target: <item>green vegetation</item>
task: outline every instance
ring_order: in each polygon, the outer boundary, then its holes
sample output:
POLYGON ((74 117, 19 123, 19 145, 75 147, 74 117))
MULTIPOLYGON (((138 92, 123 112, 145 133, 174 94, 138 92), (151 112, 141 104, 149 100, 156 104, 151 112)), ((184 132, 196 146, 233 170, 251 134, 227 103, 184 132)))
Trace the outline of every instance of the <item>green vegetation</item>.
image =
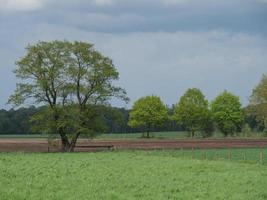
POLYGON ((242 124, 244 120, 244 115, 242 110, 240 101, 239 97, 235 96, 229 92, 225 91, 223 93, 216 97, 214 101, 211 103, 211 107, 212 113, 214 120, 218 126, 218 127, 226 137, 230 134, 233 135, 233 133, 242 131, 241 130, 242 124))
MULTIPOLYGON (((181 132, 152 132, 150 133, 150 137, 154 139, 176 139, 187 138, 187 132, 183 131, 179 131, 181 132)), ((138 139, 143 138, 143 133, 121 133, 119 134, 101 134, 96 136, 96 139, 138 139)))
MULTIPOLYGON (((150 132, 150 138, 157 139, 188 139, 188 132, 186 131, 163 131, 161 132, 150 132)), ((93 138, 98 139, 139 139, 143 138, 143 133, 137 132, 133 133, 99 133, 93 138)), ((0 134, 0 138, 26 138, 45 138, 45 139, 52 136, 51 135, 43 134, 11 134, 13 135, 7 134, 0 134)), ((250 132, 248 133, 242 132, 240 133, 236 133, 234 137, 228 137, 231 138, 261 138, 265 137, 265 133, 261 132, 250 132)), ((211 138, 222 138, 225 136, 220 132, 214 132, 212 136, 209 137, 211 138)), ((201 132, 196 132, 195 135, 195 139, 203 139, 203 133, 201 132)), ((84 138, 90 138, 90 136, 86 135, 82 135, 79 137, 84 138)), ((52 138, 56 138, 55 134, 52 138)))
MULTIPOLYGON (((11 135, 16 134, 14 135, 35 134, 46 134, 41 130, 33 129, 33 121, 30 120, 38 113, 44 109, 43 107, 36 107, 32 106, 28 108, 11 109, 9 110, 3 110, 5 109, 0 110, 0 135, 4 134, 5 135, 11 135)), ((107 105, 97 105, 94 110, 97 110, 98 114, 98 125, 102 128, 94 131, 97 133, 101 132, 108 133, 117 133, 136 132, 137 130, 130 128, 127 124, 128 120, 129 110, 124 108, 111 107, 107 105)), ((171 126, 167 126, 165 130, 170 130, 171 126)))
POLYGON ((168 117, 168 110, 159 97, 155 96, 148 96, 138 100, 134 103, 133 107, 130 113, 128 125, 132 127, 139 127, 143 129, 147 134, 147 138, 151 137, 150 136, 149 134, 151 130, 155 127, 161 126, 167 121, 168 117))
POLYGON ((259 84, 254 88, 250 101, 250 109, 247 109, 250 111, 249 114, 255 116, 256 120, 261 123, 262 123, 265 129, 266 129, 265 131, 267 134, 267 75, 263 75, 263 76, 259 84))
POLYGON ((17 67, 14 72, 18 79, 16 90, 9 100, 9 103, 22 108, 15 110, 11 109, 10 111, 0 110, 0 134, 21 134, 30 133, 59 134, 61 141, 62 151, 73 151, 77 140, 80 136, 87 135, 94 138, 98 133, 132 133, 140 131, 150 137, 150 132, 169 131, 188 131, 193 138, 201 133, 203 137, 212 137, 218 130, 226 136, 249 136, 256 132, 263 132, 267 136, 267 78, 266 74, 252 92, 250 104, 243 109, 239 97, 225 90, 210 103, 200 89, 192 88, 188 89, 177 104, 170 107, 166 106, 158 96, 149 96, 143 97, 136 101, 130 110, 123 108, 114 108, 109 105, 110 100, 115 97, 128 103, 126 91, 113 83, 119 79, 119 74, 112 60, 96 50, 92 44, 84 42, 57 41, 39 42, 26 48, 26 54, 16 63, 17 67), (33 105, 27 109, 22 107, 26 105, 33 105))
MULTIPOLYGON (((141 139, 144 133, 134 133, 139 130, 156 139, 179 139, 187 137, 187 130, 194 138, 211 137, 218 138, 228 136, 242 137, 246 136, 255 137, 261 137, 266 129, 267 79, 265 75, 258 86, 253 90, 250 105, 243 109, 238 97, 226 91, 221 94, 210 104, 200 90, 195 88, 190 89, 182 96, 177 104, 169 108, 156 96, 148 96, 141 98, 135 102, 131 110, 110 107, 108 103, 110 99, 114 97, 128 101, 125 90, 112 84, 119 78, 119 74, 111 60, 95 50, 92 44, 81 42, 54 41, 50 42, 41 42, 28 46, 26 55, 18 61, 15 73, 19 80, 15 93, 10 97, 10 101, 13 105, 22 106, 32 102, 33 107, 7 111, 0 110, 0 133, 9 134, 20 134, 19 138, 37 138, 48 139, 61 138, 62 151, 72 152, 79 137, 88 138, 93 136, 97 139, 141 139), (105 129, 108 133, 125 133, 123 134, 103 134, 95 135, 96 132, 105 133, 105 129), (38 133, 35 135, 21 135, 25 133, 38 133), (257 136, 258 131, 263 131, 257 136)), ((213 200, 227 199, 232 200, 255 199, 260 200, 267 199, 267 149, 181 149, 179 150, 145 151, 119 151, 94 153, 36 154, 14 153, 0 153, 0 199, 6 200, 13 199, 94 199, 186 199, 213 200)), ((2 135, 0 138, 11 138, 9 135, 2 135)), ((17 139, 17 135, 11 136, 17 139)))
POLYGON ((179 103, 175 106, 174 111, 173 117, 176 121, 184 126, 187 131, 191 132, 191 137, 194 137, 196 131, 204 131, 207 124, 211 122, 212 123, 210 119, 210 112, 208 108, 208 102, 205 98, 205 97, 199 89, 193 88, 192 89, 188 89, 185 94, 181 97, 179 103))
POLYGON ((25 105, 30 102, 34 105, 45 105, 38 113, 31 118, 35 130, 47 133, 56 133, 60 136, 62 145, 62 151, 73 151, 78 137, 82 134, 89 134, 98 129, 98 121, 99 112, 96 105, 101 105, 106 103, 113 97, 117 97, 123 100, 127 101, 126 92, 121 88, 114 85, 113 81, 118 80, 119 75, 111 59, 103 55, 95 49, 92 44, 82 42, 54 41, 49 42, 38 42, 37 44, 28 46, 26 55, 17 62, 17 67, 15 71, 16 76, 19 80, 14 94, 10 97, 9 102, 17 106, 25 105))
POLYGON ((131 199, 160 199, 181 199, 188 200, 192 199, 207 200, 221 199, 236 200, 252 199, 263 200, 267 198, 267 170, 266 166, 254 164, 247 164, 234 162, 197 160, 185 159, 178 157, 174 151, 154 151, 150 152, 140 151, 85 153, 73 154, 26 154, 18 153, 0 154, 0 199, 4 200, 15 199, 25 199, 29 200, 42 199, 120 199, 124 200, 131 199))
POLYGON ((167 156, 171 156, 180 158, 195 159, 201 160, 220 161, 230 161, 243 163, 258 164, 262 164, 267 165, 267 149, 265 148, 235 148, 229 149, 231 148, 226 148, 224 149, 189 149, 171 150, 163 151, 160 153, 167 156))

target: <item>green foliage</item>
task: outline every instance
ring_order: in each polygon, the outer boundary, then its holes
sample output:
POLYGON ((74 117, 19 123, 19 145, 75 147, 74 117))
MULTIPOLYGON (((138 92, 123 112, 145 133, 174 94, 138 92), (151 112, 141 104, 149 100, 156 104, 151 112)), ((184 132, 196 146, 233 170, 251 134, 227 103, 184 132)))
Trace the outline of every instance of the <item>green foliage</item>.
POLYGON ((147 137, 149 137, 149 133, 153 127, 160 126, 164 124, 168 118, 168 110, 159 97, 155 96, 148 96, 140 99, 135 102, 132 109, 130 113, 128 125, 132 127, 142 127, 147 133, 147 137))
POLYGON ((110 133, 122 132, 126 132, 127 128, 128 128, 127 124, 128 120, 128 110, 123 109, 125 108, 106 107, 102 107, 103 109, 102 114, 103 112, 103 117, 107 126, 107 129, 104 131, 110 133))
POLYGON ((212 102, 211 107, 213 117, 219 129, 223 132, 225 136, 232 134, 240 130, 244 121, 244 114, 242 110, 240 101, 238 97, 230 93, 231 92, 224 91, 223 93, 216 97, 214 101, 212 102))
POLYGON ((203 127, 202 134, 203 137, 211 137, 215 131, 214 122, 212 118, 211 112, 209 109, 208 113, 209 111, 209 114, 203 123, 203 127))
MULTIPOLYGON (((56 133, 52 131, 48 120, 52 116, 47 116, 50 112, 45 113, 45 109, 49 109, 45 106, 39 107, 33 107, 16 109, 4 110, 0 110, 0 135, 6 135, 10 134, 15 135, 22 135, 19 137, 23 137, 23 135, 32 134, 39 134, 43 133, 45 137, 46 133, 52 134, 56 133)), ((97 124, 91 123, 92 124, 100 126, 102 128, 93 129, 96 135, 100 133, 135 133, 139 131, 138 128, 131 128, 128 124, 129 114, 130 110, 123 108, 110 107, 109 105, 96 105, 97 108, 91 108, 96 112, 98 120, 97 124)), ((154 132, 165 131, 165 132, 172 131, 180 131, 183 129, 170 119, 160 127, 154 127, 152 131, 154 132)), ((76 117, 73 114, 72 117, 76 117)), ((34 137, 33 135, 28 137, 34 137)), ((168 114, 171 115, 171 113, 168 114)))
POLYGON ((200 90, 195 88, 191 88, 193 89, 188 89, 185 94, 181 97, 179 102, 175 107, 173 117, 177 122, 182 124, 186 129, 187 130, 191 132, 191 136, 194 137, 195 132, 198 131, 206 131, 206 132, 209 136, 213 129, 212 127, 212 123, 210 119, 210 112, 208 106, 208 102, 200 90))
POLYGON ((114 85, 113 81, 119 79, 119 74, 113 64, 112 60, 104 56, 99 52, 94 49, 92 44, 81 42, 54 41, 50 42, 40 42, 34 45, 29 45, 27 49, 27 54, 17 62, 17 66, 15 73, 17 77, 20 81, 17 85, 16 91, 10 98, 9 102, 19 106, 29 102, 35 105, 46 105, 45 109, 32 119, 37 124, 42 124, 39 126, 35 126, 35 129, 39 127, 41 131, 57 133, 61 136, 63 151, 72 151, 80 134, 90 133, 95 131, 95 126, 98 122, 97 117, 93 109, 97 105, 107 104, 112 97, 118 97, 127 102, 126 92, 121 88, 114 85))
POLYGON ((259 104, 262 103, 267 103, 267 75, 263 75, 263 76, 260 82, 254 89, 252 93, 251 99, 251 103, 259 104))
POLYGON ((257 105, 253 105, 251 104, 244 108, 245 117, 245 121, 248 125, 249 123, 250 128, 257 132, 259 131, 261 132, 263 131, 265 127, 264 122, 264 116, 263 116, 260 114, 262 109, 266 109, 263 107, 262 108, 262 104, 257 105))
POLYGON ((252 136, 252 131, 249 125, 250 124, 245 123, 242 128, 242 132, 243 136, 248 137, 252 136))
POLYGON ((30 125, 29 121, 31 117, 32 116, 39 112, 39 108, 31 107, 27 108, 20 108, 16 110, 12 109, 8 110, 0 110, 0 134, 23 134, 27 133, 32 134, 39 133, 31 130, 30 129, 30 125))
POLYGON ((265 128, 267 128, 267 75, 263 75, 263 76, 260 82, 254 89, 251 96, 250 103, 250 110, 249 110, 252 115, 256 116, 257 120, 263 122, 265 128))
POLYGON ((194 199, 205 200, 221 200, 225 199, 234 200, 254 199, 259 200, 265 200, 267 196, 266 184, 267 178, 267 170, 266 166, 224 161, 193 160, 188 156, 189 159, 179 157, 180 151, 130 151, 128 152, 100 152, 95 154, 91 153, 71 154, 28 154, 18 153, 0 154, 0 172, 1 176, 0 187, 0 199, 25 199, 29 200, 44 199, 90 199, 94 200, 101 199, 119 199, 123 200, 140 199, 148 200, 177 199, 190 200, 194 199))

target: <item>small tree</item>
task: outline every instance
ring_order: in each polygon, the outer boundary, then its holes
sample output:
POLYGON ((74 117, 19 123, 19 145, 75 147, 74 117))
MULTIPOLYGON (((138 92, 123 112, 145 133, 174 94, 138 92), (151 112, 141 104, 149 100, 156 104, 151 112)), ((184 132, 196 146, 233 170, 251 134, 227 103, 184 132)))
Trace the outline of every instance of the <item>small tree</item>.
POLYGON ((177 122, 178 123, 182 124, 186 129, 188 131, 191 133, 191 137, 194 137, 196 131, 204 131, 208 129, 207 123, 210 123, 210 113, 208 107, 208 102, 205 98, 205 97, 199 89, 193 88, 192 89, 188 89, 185 94, 181 97, 179 103, 175 105, 173 117, 177 122))
POLYGON ((212 115, 218 127, 222 133, 226 136, 235 132, 239 130, 241 130, 242 124, 244 120, 244 114, 242 110, 240 101, 239 97, 234 95, 230 92, 224 91, 223 93, 216 97, 216 98, 212 103, 211 105, 212 115))
POLYGON ((150 136, 149 134, 151 130, 151 129, 157 126, 161 126, 168 118, 168 110, 159 97, 155 96, 148 96, 140 99, 135 102, 132 109, 130 113, 128 125, 132 127, 139 127, 144 128, 147 134, 147 138, 151 137, 150 136))

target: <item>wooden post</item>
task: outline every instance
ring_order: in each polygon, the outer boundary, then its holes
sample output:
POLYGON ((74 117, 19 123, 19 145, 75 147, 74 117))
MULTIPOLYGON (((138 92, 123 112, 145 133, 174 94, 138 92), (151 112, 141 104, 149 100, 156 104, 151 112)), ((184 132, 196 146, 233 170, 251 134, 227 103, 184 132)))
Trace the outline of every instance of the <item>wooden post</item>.
POLYGON ((262 150, 259 154, 260 165, 261 164, 263 164, 263 154, 262 150))

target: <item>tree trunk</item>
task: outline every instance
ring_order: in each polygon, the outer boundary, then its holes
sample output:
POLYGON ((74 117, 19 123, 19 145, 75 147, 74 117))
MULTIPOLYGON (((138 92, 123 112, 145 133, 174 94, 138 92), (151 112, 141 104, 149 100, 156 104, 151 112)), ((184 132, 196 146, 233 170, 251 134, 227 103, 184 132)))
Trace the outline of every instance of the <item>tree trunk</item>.
MULTIPOLYGON (((70 143, 68 138, 64 130, 64 128, 60 127, 61 128, 57 129, 57 131, 61 138, 61 151, 64 152, 68 152, 70 147, 70 143)), ((54 115, 54 119, 56 124, 58 123, 59 117, 58 113, 55 113, 54 115)))
POLYGON ((149 133, 151 132, 147 131, 147 138, 150 138, 150 134, 149 133))
POLYGON ((80 134, 78 134, 80 133, 76 134, 72 139, 70 143, 67 136, 63 134, 64 135, 60 135, 61 137, 61 144, 62 144, 61 148, 62 152, 73 152, 77 142, 77 140, 80 134))
POLYGON ((61 148, 62 152, 68 152, 70 147, 70 144, 68 138, 65 134, 62 133, 60 134, 61 138, 61 148))
POLYGON ((149 123, 147 127, 147 137, 148 139, 150 137, 150 133, 149 135, 151 128, 151 124, 149 123))
POLYGON ((191 137, 194 138, 195 132, 193 131, 191 131, 191 137))
POLYGON ((77 133, 72 139, 70 145, 70 147, 68 151, 71 152, 73 152, 77 142, 78 136, 79 138, 80 133, 77 133))

